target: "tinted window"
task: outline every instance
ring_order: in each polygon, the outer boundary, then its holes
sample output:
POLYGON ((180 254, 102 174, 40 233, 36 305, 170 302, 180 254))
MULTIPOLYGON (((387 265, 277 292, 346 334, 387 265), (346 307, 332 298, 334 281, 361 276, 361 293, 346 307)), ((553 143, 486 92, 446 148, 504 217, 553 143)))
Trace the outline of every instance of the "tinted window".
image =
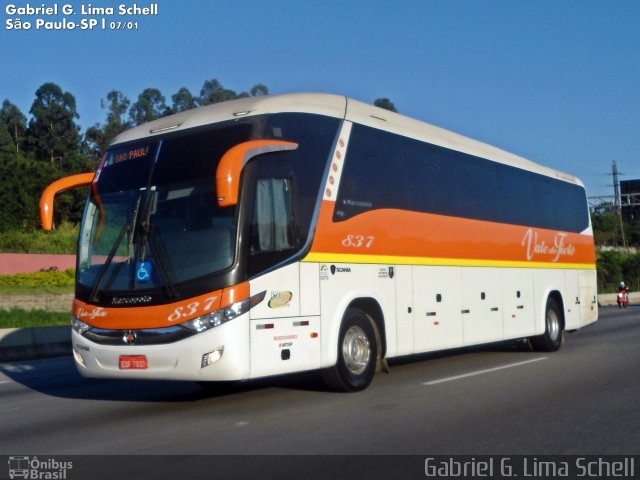
POLYGON ((589 224, 585 192, 580 186, 442 147, 359 125, 354 125, 349 145, 334 216, 335 221, 344 220, 371 209, 392 208, 573 232, 582 232, 589 224))

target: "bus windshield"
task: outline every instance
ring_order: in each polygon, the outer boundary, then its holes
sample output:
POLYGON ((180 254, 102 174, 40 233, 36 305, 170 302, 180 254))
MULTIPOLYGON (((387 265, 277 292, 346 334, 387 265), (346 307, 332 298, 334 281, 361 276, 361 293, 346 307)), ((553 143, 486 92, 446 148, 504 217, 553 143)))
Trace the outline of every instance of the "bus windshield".
POLYGON ((220 207, 217 202, 215 175, 218 162, 223 153, 234 145, 251 138, 251 124, 237 124, 217 129, 114 147, 107 152, 90 194, 84 215, 80 237, 78 283, 92 289, 92 298, 100 292, 117 291, 133 291, 164 288, 169 297, 177 296, 176 285, 200 277, 227 269, 234 263, 237 232, 236 207, 220 207))

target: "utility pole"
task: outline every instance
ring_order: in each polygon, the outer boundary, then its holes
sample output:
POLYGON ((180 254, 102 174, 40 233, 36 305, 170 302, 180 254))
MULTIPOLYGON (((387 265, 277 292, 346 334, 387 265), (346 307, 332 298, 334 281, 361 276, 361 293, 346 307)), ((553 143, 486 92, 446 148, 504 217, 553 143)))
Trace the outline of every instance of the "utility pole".
MULTIPOLYGON (((614 160, 612 163, 612 171, 614 191, 614 208, 617 219, 617 223, 620 227, 621 236, 622 240, 622 247, 626 249, 628 246, 624 229, 624 225, 622 215, 622 205, 618 175, 620 174, 618 171, 616 162, 614 160)), ((615 233, 617 233, 617 227, 615 233)), ((614 236, 617 238, 617 234, 614 236)))
POLYGON ((617 208, 621 207, 620 186, 619 188, 618 172, 616 161, 612 161, 612 171, 614 191, 614 204, 617 208))

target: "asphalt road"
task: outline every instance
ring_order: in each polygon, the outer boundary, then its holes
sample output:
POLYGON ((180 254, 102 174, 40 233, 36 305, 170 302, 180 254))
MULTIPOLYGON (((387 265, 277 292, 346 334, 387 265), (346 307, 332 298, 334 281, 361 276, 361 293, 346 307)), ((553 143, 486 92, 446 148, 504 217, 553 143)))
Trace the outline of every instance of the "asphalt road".
POLYGON ((193 383, 85 380, 76 373, 70 357, 0 365, 0 455, 205 454, 396 454, 426 455, 613 454, 636 455, 640 453, 640 348, 640 308, 603 308, 598 323, 569 335, 561 351, 550 354, 524 351, 510 343, 411 358, 391 364, 391 374, 377 374, 370 388, 358 394, 342 394, 326 391, 314 376, 300 376, 221 386, 207 391, 193 383))

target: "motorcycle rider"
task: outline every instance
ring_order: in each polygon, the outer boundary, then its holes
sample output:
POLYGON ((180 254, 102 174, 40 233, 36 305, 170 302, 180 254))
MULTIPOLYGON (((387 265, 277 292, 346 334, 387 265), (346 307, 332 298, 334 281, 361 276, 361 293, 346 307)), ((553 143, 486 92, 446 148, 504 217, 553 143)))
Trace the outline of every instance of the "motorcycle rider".
POLYGON ((623 305, 626 309, 628 303, 629 303, 628 297, 629 291, 630 290, 628 284, 627 286, 623 280, 619 285, 617 289, 618 295, 618 300, 617 302, 620 309, 623 305))
POLYGON ((618 287, 618 292, 621 293, 627 293, 629 292, 629 288, 625 283, 624 281, 621 281, 618 287))

